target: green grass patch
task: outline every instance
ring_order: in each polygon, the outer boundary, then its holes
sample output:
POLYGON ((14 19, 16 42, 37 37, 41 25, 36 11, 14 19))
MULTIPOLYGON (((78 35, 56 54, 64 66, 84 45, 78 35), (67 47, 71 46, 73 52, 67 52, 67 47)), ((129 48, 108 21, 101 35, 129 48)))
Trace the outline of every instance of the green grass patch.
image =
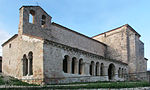
MULTIPOLYGON (((97 81, 99 82, 78 82, 65 84, 53 85, 46 85, 42 88, 41 86, 42 89, 90 89, 105 88, 128 88, 143 87, 150 87, 150 83, 145 81, 128 82, 111 82, 107 81, 103 82, 101 81, 97 81)), ((4 85, 9 86, 13 85, 20 86, 38 86, 34 84, 29 84, 25 82, 23 82, 19 80, 12 77, 6 77, 1 75, 0 78, 0 85, 4 85)))
POLYGON ((49 88, 54 89, 82 89, 82 88, 86 89, 90 89, 103 88, 130 88, 141 87, 145 87, 150 86, 150 84, 147 82, 98 82, 94 83, 95 82, 91 83, 84 83, 84 84, 88 84, 84 86, 84 85, 82 87, 83 82, 81 85, 82 86, 71 86, 72 84, 68 84, 66 85, 71 85, 69 86, 53 86, 49 88))
POLYGON ((2 78, 4 77, 2 76, 0 76, 0 85, 4 85, 5 83, 2 78))
POLYGON ((23 86, 38 86, 34 84, 28 84, 30 83, 23 82, 17 79, 11 79, 9 83, 10 85, 23 86))
POLYGON ((4 85, 9 86, 13 85, 20 86, 38 86, 34 84, 29 84, 25 82, 22 82, 22 81, 12 77, 7 77, 9 76, 6 77, 1 75, 0 78, 0 85, 4 85))

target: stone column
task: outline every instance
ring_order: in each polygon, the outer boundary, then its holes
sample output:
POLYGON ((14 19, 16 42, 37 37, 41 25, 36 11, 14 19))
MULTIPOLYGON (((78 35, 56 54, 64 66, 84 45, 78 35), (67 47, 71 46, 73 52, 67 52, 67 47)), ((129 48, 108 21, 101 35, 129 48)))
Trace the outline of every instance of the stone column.
POLYGON ((120 69, 115 69, 114 75, 115 73, 114 78, 114 80, 118 80, 119 79, 118 74, 119 74, 118 71, 120 69))
POLYGON ((71 73, 72 67, 71 66, 71 62, 70 57, 67 61, 67 73, 71 73))
POLYGON ((75 60, 75 74, 78 74, 79 68, 79 61, 77 60, 75 60))
POLYGON ((104 66, 104 76, 108 76, 108 66, 104 66))
POLYGON ((99 66, 99 74, 101 77, 101 63, 99 66))
POLYGON ((98 65, 97 70, 97 75, 100 76, 100 65, 98 65))
POLYGON ((21 59, 22 63, 22 76, 26 75, 25 74, 25 67, 24 58, 21 59))
POLYGON ((126 81, 127 77, 127 73, 125 68, 124 73, 124 78, 126 81))
POLYGON ((95 62, 92 67, 92 76, 95 76, 95 71, 96 73, 95 69, 96 67, 95 62))
POLYGON ((123 78, 123 73, 121 68, 120 73, 120 78, 123 78))
POLYGON ((90 68, 90 63, 85 62, 84 65, 84 74, 86 75, 90 75, 89 70, 90 72, 89 68, 90 70, 89 66, 90 68))
POLYGON ((28 58, 28 71, 27 76, 31 75, 30 74, 30 60, 28 58))
POLYGON ((120 67, 118 70, 118 78, 120 78, 120 67))
POLYGON ((125 69, 123 69, 123 78, 125 78, 125 69))
POLYGON ((82 61, 81 67, 81 71, 82 73, 80 74, 85 74, 85 69, 84 71, 85 67, 85 63, 83 62, 82 61))
POLYGON ((104 76, 106 81, 108 81, 109 80, 108 75, 108 66, 104 66, 104 76))

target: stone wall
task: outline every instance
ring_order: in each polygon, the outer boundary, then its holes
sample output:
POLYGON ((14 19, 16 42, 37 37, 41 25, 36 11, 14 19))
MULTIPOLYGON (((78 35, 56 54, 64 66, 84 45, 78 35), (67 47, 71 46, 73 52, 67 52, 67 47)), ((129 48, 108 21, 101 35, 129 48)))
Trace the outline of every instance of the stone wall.
POLYGON ((136 36, 134 32, 133 32, 129 29, 127 29, 128 39, 128 47, 129 45, 128 49, 129 57, 128 55, 129 59, 128 61, 129 69, 129 73, 136 73, 136 72, 137 68, 136 70, 137 66, 137 62, 136 59, 137 61, 136 52, 136 41, 135 40, 136 36))
POLYGON ((130 68, 129 72, 132 73, 146 72, 147 71, 147 67, 144 66, 147 66, 146 61, 145 59, 144 61, 144 43, 140 40, 140 36, 136 34, 136 33, 129 29, 127 29, 128 33, 129 42, 128 40, 129 44, 129 62, 128 63, 130 68))
POLYGON ((122 26, 113 30, 107 32, 94 37, 92 38, 95 39, 104 43, 107 45, 108 45, 107 50, 106 57, 110 58, 114 58, 115 59, 123 62, 128 63, 129 67, 129 73, 146 72, 147 68, 148 67, 144 67, 147 66, 146 61, 145 59, 144 61, 144 46, 143 42, 141 42, 139 38, 140 38, 140 35, 135 31, 128 25, 123 25, 125 26, 122 26))
POLYGON ((33 53, 33 75, 30 76, 26 75, 28 76, 23 76, 22 79, 43 79, 44 75, 43 77, 43 71, 44 73, 43 68, 43 40, 38 38, 24 35, 21 36, 22 42, 21 41, 22 50, 21 48, 22 52, 20 56, 23 56, 25 54, 29 57, 28 55, 30 51, 33 53))
POLYGON ((126 63, 128 62, 128 58, 126 57, 128 57, 127 46, 127 41, 126 28, 124 27, 120 27, 122 28, 117 28, 117 30, 112 31, 105 33, 102 34, 98 36, 92 38, 95 39, 106 44, 107 45, 107 49, 106 56, 108 58, 115 59, 126 63))
POLYGON ((136 52, 137 62, 138 60, 137 65, 137 72, 146 72, 147 70, 147 62, 146 64, 147 60, 144 59, 144 43, 143 42, 138 39, 140 38, 136 38, 136 46, 137 44, 136 48, 136 52))
POLYGON ((29 79, 29 81, 33 79, 43 79, 43 44, 42 40, 31 37, 30 36, 22 35, 23 36, 18 36, 16 37, 12 40, 5 44, 2 49, 3 51, 3 58, 2 67, 3 73, 17 78, 20 79, 25 79, 23 80, 29 79), (33 75, 28 76, 30 75, 23 76, 23 56, 26 55, 28 59, 28 55, 30 51, 33 52, 33 75))
POLYGON ((20 69, 19 71, 21 63, 21 57, 19 60, 18 58, 20 54, 20 50, 19 50, 21 46, 20 47, 18 35, 15 37, 10 41, 8 42, 10 43, 5 44, 2 48, 2 53, 3 51, 2 56, 3 56, 2 69, 3 73, 11 76, 17 77, 17 75, 20 76, 20 69))

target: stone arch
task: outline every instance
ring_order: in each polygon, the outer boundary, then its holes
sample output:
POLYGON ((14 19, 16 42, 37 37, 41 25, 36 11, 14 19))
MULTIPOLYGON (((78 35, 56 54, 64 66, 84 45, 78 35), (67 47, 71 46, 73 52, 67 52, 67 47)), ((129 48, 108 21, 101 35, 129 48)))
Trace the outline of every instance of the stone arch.
POLYGON ((109 80, 110 80, 114 79, 115 73, 115 66, 112 62, 109 66, 108 71, 108 76, 109 80))
POLYGON ((26 54, 24 54, 23 57, 22 61, 23 59, 23 76, 26 76, 28 73, 28 60, 26 54))
POLYGON ((121 68, 119 66, 118 72, 118 76, 120 79, 121 75, 121 68))
POLYGON ((79 74, 83 74, 84 67, 83 64, 83 59, 79 59, 79 74))
POLYGON ((69 56, 67 55, 65 55, 63 61, 63 69, 64 73, 68 73, 68 62, 69 56))
POLYGON ((33 75, 33 52, 31 50, 28 55, 29 63, 29 75, 33 75))
POLYGON ((77 72, 77 61, 76 57, 73 57, 72 60, 72 74, 78 73, 77 72))
POLYGON ((90 74, 90 75, 94 75, 94 61, 91 61, 90 68, 90 72, 89 70, 90 74))
POLYGON ((34 10, 30 10, 29 15, 29 22, 33 24, 35 23, 34 16, 35 18, 35 11, 34 10))
POLYGON ((100 76, 103 76, 104 74, 104 65, 105 64, 101 63, 100 70, 100 76))
POLYGON ((100 65, 98 61, 96 64, 95 73, 96 76, 99 76, 100 69, 100 65))

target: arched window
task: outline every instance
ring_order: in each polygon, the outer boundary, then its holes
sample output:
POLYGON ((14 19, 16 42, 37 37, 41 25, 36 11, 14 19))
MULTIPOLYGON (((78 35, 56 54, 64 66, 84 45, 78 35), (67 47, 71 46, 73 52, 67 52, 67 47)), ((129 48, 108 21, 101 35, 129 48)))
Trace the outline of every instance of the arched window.
POLYGON ((83 59, 80 59, 79 62, 79 74, 83 74, 83 59))
POLYGON ((104 65, 105 64, 101 63, 100 70, 100 75, 103 76, 104 74, 104 65))
POLYGON ((44 15, 42 15, 41 23, 42 27, 45 27, 46 23, 46 16, 44 15))
POLYGON ((29 18, 29 22, 33 24, 34 24, 34 20, 35 12, 34 10, 30 10, 29 18))
POLYGON ((23 60, 23 76, 26 76, 28 73, 28 60, 26 56, 26 54, 24 54, 23 57, 22 62, 23 60))
POLYGON ((110 80, 114 79, 115 73, 115 65, 111 63, 109 66, 108 70, 108 74, 109 80, 110 80))
POLYGON ((118 72, 118 76, 120 79, 121 75, 121 68, 119 66, 118 72))
POLYGON ((95 75, 98 76, 99 74, 99 70, 100 72, 99 67, 100 69, 99 65, 100 67, 99 62, 97 62, 96 65, 95 71, 95 75))
POLYGON ((76 72, 76 58, 74 56, 72 59, 72 74, 75 74, 76 72))
POLYGON ((90 75, 94 75, 94 61, 91 61, 90 68, 90 75))
POLYGON ((11 44, 9 44, 9 48, 11 48, 11 44))
POLYGON ((29 61, 29 75, 33 75, 33 53, 30 51, 28 55, 29 61))
POLYGON ((68 65, 68 60, 69 56, 65 55, 64 57, 63 64, 63 71, 66 73, 68 73, 68 69, 67 71, 68 65))

